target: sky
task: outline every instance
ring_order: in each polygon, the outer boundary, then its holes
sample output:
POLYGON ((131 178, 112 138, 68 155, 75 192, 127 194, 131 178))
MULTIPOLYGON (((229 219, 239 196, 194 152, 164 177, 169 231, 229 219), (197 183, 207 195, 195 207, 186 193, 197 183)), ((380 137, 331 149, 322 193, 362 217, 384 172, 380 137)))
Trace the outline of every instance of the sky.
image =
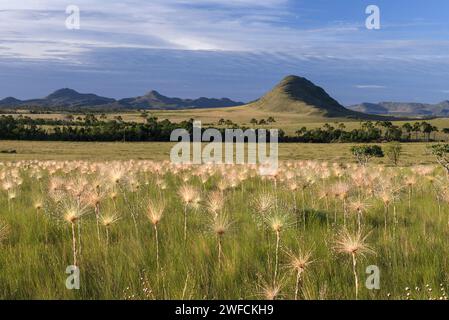
POLYGON ((219 98, 225 97, 244 102, 256 99, 268 91, 286 75, 294 74, 305 77, 322 87, 341 103, 347 105, 364 102, 396 101, 437 103, 449 98, 449 0, 339 0, 107 0, 24 0, 18 1, 0 0, 0 99, 9 96, 24 99, 43 97, 60 88, 68 87, 84 93, 92 93, 115 98, 138 96, 154 89, 170 97, 195 98, 202 96, 219 98), (380 30, 367 29, 365 22, 369 15, 365 12, 368 5, 376 5, 380 11, 380 30), (76 5, 80 10, 80 29, 70 29, 66 27, 67 6, 76 5))

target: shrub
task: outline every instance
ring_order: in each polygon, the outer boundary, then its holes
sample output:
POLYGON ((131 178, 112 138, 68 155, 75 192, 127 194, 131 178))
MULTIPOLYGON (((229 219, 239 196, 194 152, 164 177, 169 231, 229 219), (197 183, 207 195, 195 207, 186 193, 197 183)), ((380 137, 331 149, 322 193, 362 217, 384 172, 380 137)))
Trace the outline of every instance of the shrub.
POLYGON ((434 145, 430 146, 431 153, 435 156, 438 163, 445 168, 446 171, 449 175, 449 144, 436 144, 438 145, 434 145))
POLYGON ((398 165, 400 157, 402 153, 402 147, 400 143, 398 142, 392 142, 388 144, 386 148, 386 154, 390 161, 396 166, 398 165))
POLYGON ((361 146, 354 146, 351 148, 351 152, 356 159, 358 163, 364 166, 366 166, 370 159, 374 157, 380 158, 385 156, 381 147, 377 145, 363 145, 361 146))

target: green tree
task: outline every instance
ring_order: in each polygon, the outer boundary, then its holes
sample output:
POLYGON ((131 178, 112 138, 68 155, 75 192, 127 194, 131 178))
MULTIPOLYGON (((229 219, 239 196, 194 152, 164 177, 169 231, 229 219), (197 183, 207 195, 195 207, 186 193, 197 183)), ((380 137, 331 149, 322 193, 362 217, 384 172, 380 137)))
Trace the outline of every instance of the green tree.
POLYGON ((438 163, 445 169, 447 174, 449 175, 449 144, 436 144, 438 145, 433 145, 429 147, 431 152, 435 157, 438 163))
POLYGON ((388 141, 400 141, 402 137, 402 130, 397 126, 392 125, 392 126, 387 127, 385 133, 385 139, 388 141))
POLYGON ((421 125, 421 130, 424 134, 427 141, 431 140, 430 139, 431 133, 435 131, 434 130, 435 127, 430 124, 426 122, 422 122, 421 125))
POLYGON ((84 120, 87 125, 93 124, 97 122, 98 121, 95 115, 93 114, 88 114, 86 115, 84 120))
POLYGON ((436 133, 439 132, 439 129, 435 126, 432 127, 433 129, 434 136, 433 139, 436 140, 436 133))
POLYGON ((396 166, 398 165, 402 152, 402 145, 398 142, 392 142, 387 145, 386 150, 385 152, 389 160, 396 166))
POLYGON ((410 140, 411 138, 411 134, 413 131, 413 126, 409 123, 405 123, 402 127, 405 131, 407 134, 407 139, 410 140))
POLYGON ((384 155, 383 151, 381 147, 377 145, 362 145, 360 146, 354 146, 351 148, 351 152, 356 159, 359 164, 365 166, 367 165, 370 160, 374 157, 382 158, 384 155))
POLYGON ((415 133, 415 137, 417 141, 418 139, 418 135, 420 131, 421 133, 421 124, 419 122, 415 122, 413 125, 413 132, 415 133))

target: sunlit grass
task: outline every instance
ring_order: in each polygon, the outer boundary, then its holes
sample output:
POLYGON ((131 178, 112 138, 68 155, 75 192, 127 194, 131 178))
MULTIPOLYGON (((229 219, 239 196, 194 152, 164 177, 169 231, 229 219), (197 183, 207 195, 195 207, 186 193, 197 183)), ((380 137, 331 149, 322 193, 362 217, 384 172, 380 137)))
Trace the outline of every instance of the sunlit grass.
POLYGON ((0 299, 255 299, 266 298, 289 299, 356 299, 356 293, 359 299, 445 299, 447 286, 449 206, 442 198, 448 184, 447 178, 436 167, 389 168, 374 166, 370 168, 317 162, 285 162, 276 176, 260 177, 256 169, 248 166, 173 166, 168 163, 146 161, 110 162, 26 162, 0 164, 0 299), (67 265, 78 265, 81 273, 81 290, 68 290, 65 286, 67 265), (366 267, 376 265, 380 270, 380 290, 369 290, 365 287, 366 267), (411 189, 407 183, 413 176, 416 182, 411 189), (11 189, 16 193, 13 199, 7 197, 11 189), (392 197, 385 203, 386 192, 392 197), (93 198, 92 193, 102 194, 93 198))

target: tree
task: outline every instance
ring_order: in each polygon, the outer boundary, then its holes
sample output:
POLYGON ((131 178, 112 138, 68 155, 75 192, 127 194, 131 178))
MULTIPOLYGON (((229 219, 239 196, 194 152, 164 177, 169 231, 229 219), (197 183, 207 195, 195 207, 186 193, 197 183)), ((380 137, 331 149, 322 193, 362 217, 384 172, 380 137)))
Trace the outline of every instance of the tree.
POLYGON ((362 145, 360 146, 354 146, 351 148, 351 152, 356 159, 359 164, 365 166, 367 165, 371 158, 376 157, 381 158, 385 156, 381 147, 377 145, 362 145))
POLYGON ((415 122, 413 125, 413 132, 415 132, 416 141, 417 139, 418 141, 418 135, 420 131, 421 133, 421 124, 419 122, 415 122))
POLYGON ((148 112, 147 111, 143 111, 140 115, 141 118, 146 119, 148 116, 148 112))
POLYGON ((392 122, 388 121, 376 121, 375 126, 381 129, 381 133, 382 132, 382 128, 385 128, 386 130, 390 129, 393 125, 392 122))
POLYGON ((386 152, 385 152, 390 161, 396 166, 398 165, 400 157, 402 153, 402 147, 400 143, 398 142, 392 142, 388 144, 386 148, 386 152))
POLYGON ((421 129, 424 134, 425 134, 427 142, 428 141, 430 140, 430 136, 432 132, 433 132, 435 127, 430 124, 426 122, 422 122, 421 125, 421 129))
POLYGON ((402 137, 402 130, 397 126, 392 125, 392 126, 387 127, 385 134, 385 139, 388 141, 400 141, 402 137))
POLYGON ((307 128, 305 127, 303 127, 301 128, 295 132, 297 136, 301 136, 305 133, 307 132, 307 128))
POLYGON ((272 123, 276 122, 274 118, 271 116, 267 119, 267 120, 268 123, 272 123))
POLYGON ((323 127, 324 130, 329 131, 329 132, 334 130, 335 128, 329 124, 327 123, 325 123, 323 127))
POLYGON ((367 131, 371 130, 375 128, 374 124, 370 121, 365 121, 367 122, 363 122, 361 125, 362 130, 366 130, 367 131))
POLYGON ((402 127, 407 133, 407 139, 410 140, 411 138, 411 133, 413 132, 413 128, 411 124, 409 123, 405 123, 402 127))
POLYGON ((434 134, 433 139, 434 140, 436 140, 436 133, 440 131, 439 130, 436 126, 432 126, 432 130, 434 134))
POLYGON ((438 145, 433 145, 429 147, 431 152, 435 157, 438 163, 445 169, 447 174, 449 175, 449 144, 436 144, 438 145))
POLYGON ((266 125, 267 123, 265 119, 261 119, 259 122, 259 125, 266 125))
POLYGON ((88 114, 86 115, 84 120, 87 125, 93 124, 97 122, 98 121, 95 115, 93 114, 88 114))
POLYGON ((257 125, 258 122, 257 119, 253 118, 250 120, 250 122, 253 126, 257 125))

